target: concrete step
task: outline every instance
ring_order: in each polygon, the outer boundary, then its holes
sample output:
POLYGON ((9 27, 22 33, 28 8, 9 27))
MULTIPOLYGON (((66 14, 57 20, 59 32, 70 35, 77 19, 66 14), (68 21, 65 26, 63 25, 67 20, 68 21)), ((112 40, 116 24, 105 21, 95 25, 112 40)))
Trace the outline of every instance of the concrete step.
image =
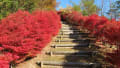
MULTIPOLYGON (((84 51, 91 51, 89 52, 93 51, 97 51, 97 49, 95 50, 94 48, 93 50, 91 46, 91 48, 87 47, 82 48, 84 47, 63 47, 65 48, 61 47, 56 47, 58 48, 53 48, 49 51, 54 52, 63 51, 67 51, 75 52, 84 51)), ((65 56, 65 55, 64 54, 64 56, 65 56)))
POLYGON ((62 24, 62 27, 59 34, 56 38, 57 39, 53 41, 51 47, 51 49, 45 52, 46 57, 42 60, 37 62, 38 66, 39 64, 41 68, 102 68, 101 65, 102 64, 97 63, 93 63, 96 61, 95 57, 98 57, 98 51, 94 51, 96 50, 91 48, 95 47, 91 45, 96 45, 94 44, 95 38, 96 37, 89 37, 89 33, 86 33, 74 28, 73 27, 75 27, 76 26, 71 27, 73 26, 65 25, 67 24, 62 24))
POLYGON ((57 40, 61 39, 62 41, 62 39, 66 40, 70 39, 75 40, 85 39, 92 40, 96 40, 96 38, 92 37, 94 38, 84 37, 76 37, 78 36, 74 37, 66 36, 67 37, 63 36, 57 36, 57 39, 55 40, 59 39, 57 40))
MULTIPOLYGON (((41 60, 44 61, 58 61, 63 62, 67 61, 72 62, 82 62, 86 63, 91 62, 95 62, 97 60, 99 59, 95 59, 99 56, 98 55, 96 56, 91 57, 93 56, 83 56, 75 55, 77 56, 69 55, 54 55, 46 54, 46 56, 41 60)), ((77 51, 71 51, 74 52, 79 52, 77 51)), ((51 52, 53 52, 52 50, 51 52)), ((55 52, 56 52, 56 51, 55 50, 55 52)), ((57 52, 58 52, 58 51, 57 50, 57 52)))
POLYGON ((88 35, 90 34, 88 33, 84 33, 79 31, 77 32, 73 31, 69 31, 67 32, 61 32, 58 34, 67 34, 67 35, 72 34, 83 35, 81 34, 88 35))
POLYGON ((87 40, 82 39, 84 40, 80 39, 82 40, 74 40, 68 39, 70 40, 66 40, 62 39, 64 40, 55 40, 52 42, 69 42, 82 43, 94 43, 96 41, 94 40, 88 40, 86 39, 87 40))
POLYGON ((68 29, 70 30, 64 29, 60 31, 65 32, 72 32, 70 31, 75 32, 82 32, 79 30, 74 30, 68 29))
POLYGON ((61 30, 60 34, 61 33, 77 33, 89 35, 91 33, 87 32, 84 32, 76 30, 61 30))
POLYGON ((57 56, 61 56, 63 55, 70 56, 74 56, 87 57, 92 57, 96 56, 98 52, 96 51, 79 51, 75 52, 71 51, 50 51, 45 53, 48 55, 55 56, 53 55, 57 56))
POLYGON ((86 35, 72 35, 74 34, 69 35, 63 34, 65 35, 58 35, 57 38, 64 38, 77 39, 97 39, 94 37, 90 37, 86 35))
POLYGON ((64 27, 60 29, 63 30, 79 30, 74 28, 68 27, 64 27))
POLYGON ((65 37, 67 38, 61 37, 58 38, 58 37, 53 41, 60 41, 58 40, 63 41, 95 41, 97 39, 93 38, 77 38, 79 39, 75 38, 69 38, 65 37))
POLYGON ((95 37, 90 37, 87 35, 83 35, 73 34, 67 35, 69 34, 61 34, 60 36, 60 34, 56 37, 68 38, 72 39, 81 38, 93 38, 95 37))
MULTIPOLYGON (((54 51, 73 51, 73 52, 79 51, 79 50, 73 48, 71 48, 70 47, 68 48, 67 47, 65 48, 65 47, 63 48, 63 47, 51 48, 51 50, 50 51, 54 52, 54 51)), ((83 49, 81 48, 82 50, 85 50, 85 49, 87 50, 88 48, 85 48, 83 49)), ((80 49, 80 48, 79 49, 80 49)))
MULTIPOLYGON (((87 42, 52 42, 52 44, 85 44, 87 42)), ((90 44, 95 44, 91 42, 90 44)))
POLYGON ((49 55, 45 56, 42 60, 43 61, 60 61, 62 62, 66 61, 65 56, 54 56, 49 55))
POLYGON ((69 25, 63 24, 62 27, 76 27, 78 25, 69 25))
POLYGON ((79 47, 77 48, 82 47, 87 47, 91 48, 89 47, 93 45, 88 43, 89 44, 84 43, 86 44, 59 44, 51 45, 51 47, 57 48, 60 47, 65 48, 69 47, 67 48, 72 47, 79 47))
POLYGON ((66 66, 70 68, 74 67, 85 68, 97 68, 101 66, 101 64, 97 63, 89 63, 75 62, 65 62, 51 61, 39 61, 35 64, 37 64, 41 67, 44 67, 44 65, 57 66, 64 66, 62 67, 66 66))

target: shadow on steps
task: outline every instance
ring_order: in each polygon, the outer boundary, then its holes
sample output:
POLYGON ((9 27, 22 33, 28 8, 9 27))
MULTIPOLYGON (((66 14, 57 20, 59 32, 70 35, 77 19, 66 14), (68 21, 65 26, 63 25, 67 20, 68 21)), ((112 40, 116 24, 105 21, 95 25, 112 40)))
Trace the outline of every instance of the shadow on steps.
MULTIPOLYGON (((102 64, 104 62, 105 58, 99 54, 93 55, 95 56, 83 57, 75 56, 73 57, 74 54, 70 54, 65 57, 66 62, 77 62, 90 63, 95 63, 97 64, 87 67, 87 66, 83 68, 110 68, 108 67, 102 67, 101 63, 102 64)), ((97 51, 97 49, 95 45, 94 47, 95 40, 87 39, 84 40, 83 39, 90 36, 88 36, 89 34, 84 33, 80 34, 79 35, 77 31, 74 30, 78 30, 77 29, 72 27, 70 26, 72 25, 68 25, 71 27, 70 30, 73 30, 73 33, 72 34, 68 34, 70 35, 69 38, 74 39, 76 39, 72 42, 75 43, 79 44, 76 46, 80 46, 78 45, 81 44, 91 45, 92 42, 94 44, 90 47, 92 48, 86 47, 81 47, 83 48, 76 47, 72 48, 79 51, 83 50, 81 51, 85 50, 85 52, 87 48, 87 51, 97 51), (76 41, 78 40, 82 40, 84 41, 80 42, 76 41), (77 36, 72 36, 75 35, 77 36)), ((66 66, 62 67, 65 68, 66 68, 66 66)), ((80 68, 82 67, 78 67, 76 68, 80 68)), ((66 24, 65 22, 64 24, 66 24)))

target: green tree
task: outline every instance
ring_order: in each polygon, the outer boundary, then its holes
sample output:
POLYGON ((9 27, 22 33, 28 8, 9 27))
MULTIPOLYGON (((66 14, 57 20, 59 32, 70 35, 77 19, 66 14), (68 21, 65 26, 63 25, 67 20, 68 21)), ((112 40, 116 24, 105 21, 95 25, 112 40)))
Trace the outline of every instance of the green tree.
POLYGON ((35 9, 48 10, 54 10, 56 7, 56 3, 57 5, 56 0, 18 0, 19 2, 19 8, 20 6, 24 9, 26 10, 33 9, 31 10, 35 9))
POLYGON ((77 4, 71 1, 71 2, 73 6, 72 5, 73 10, 80 12, 82 12, 82 10, 80 6, 81 6, 81 1, 80 4, 77 4))
POLYGON ((4 16, 5 17, 10 13, 16 12, 18 9, 26 10, 31 11, 33 10, 35 6, 33 0, 0 0, 0 18, 1 20, 4 16))
POLYGON ((0 19, 4 18, 5 17, 10 13, 16 12, 18 9, 26 10, 30 12, 34 10, 35 9, 48 10, 54 9, 55 11, 56 4, 56 0, 0 0, 0 19))
POLYGON ((79 4, 75 4, 74 2, 71 2, 73 6, 73 10, 77 11, 82 12, 83 15, 87 15, 96 14, 101 10, 94 4, 94 0, 80 0, 79 4))
POLYGON ((120 18, 120 1, 119 0, 113 3, 112 4, 110 9, 107 13, 111 18, 112 20, 112 18, 116 19, 116 20, 120 18))

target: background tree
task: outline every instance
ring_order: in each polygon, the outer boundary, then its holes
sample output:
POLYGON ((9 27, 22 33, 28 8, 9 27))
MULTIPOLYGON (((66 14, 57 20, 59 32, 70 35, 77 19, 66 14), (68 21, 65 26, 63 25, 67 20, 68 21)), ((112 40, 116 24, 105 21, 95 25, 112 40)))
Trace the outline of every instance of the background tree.
POLYGON ((55 10, 57 2, 56 4, 56 0, 34 0, 35 3, 38 9, 45 10, 55 10))
POLYGON ((10 13, 16 12, 18 9, 26 10, 30 12, 34 10, 35 9, 48 10, 55 10, 56 4, 56 0, 0 0, 0 19, 4 18, 5 17, 10 13))
POLYGON ((34 9, 35 5, 33 1, 34 0, 0 0, 0 18, 1 20, 4 16, 5 17, 10 13, 16 12, 18 9, 26 10, 30 11, 30 12, 34 9))
POLYGON ((111 20, 113 18, 117 20, 120 18, 120 1, 119 0, 113 3, 112 4, 110 10, 106 13, 110 16, 111 20))
POLYGON ((75 4, 74 2, 71 2, 73 6, 73 10, 77 11, 82 12, 83 15, 88 15, 95 14, 99 14, 97 13, 101 10, 94 4, 94 0, 80 0, 79 4, 75 4))
POLYGON ((81 2, 78 4, 75 3, 71 1, 72 5, 72 9, 79 12, 82 12, 82 10, 80 6, 81 6, 81 2))

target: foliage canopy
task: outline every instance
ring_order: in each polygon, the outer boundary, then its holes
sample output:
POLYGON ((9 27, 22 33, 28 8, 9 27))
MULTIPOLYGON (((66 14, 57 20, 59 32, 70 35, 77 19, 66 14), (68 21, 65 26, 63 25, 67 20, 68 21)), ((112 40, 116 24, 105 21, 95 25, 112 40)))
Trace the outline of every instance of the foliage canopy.
POLYGON ((79 4, 77 4, 71 1, 71 2, 73 6, 72 5, 73 9, 73 10, 77 11, 82 12, 83 15, 87 15, 96 14, 98 13, 100 9, 94 4, 94 0, 80 0, 79 4))
POLYGON ((26 10, 30 12, 34 10, 35 9, 47 10, 51 10, 55 9, 56 5, 56 0, 0 0, 0 18, 1 20, 4 16, 5 17, 10 13, 16 12, 18 9, 26 10))

